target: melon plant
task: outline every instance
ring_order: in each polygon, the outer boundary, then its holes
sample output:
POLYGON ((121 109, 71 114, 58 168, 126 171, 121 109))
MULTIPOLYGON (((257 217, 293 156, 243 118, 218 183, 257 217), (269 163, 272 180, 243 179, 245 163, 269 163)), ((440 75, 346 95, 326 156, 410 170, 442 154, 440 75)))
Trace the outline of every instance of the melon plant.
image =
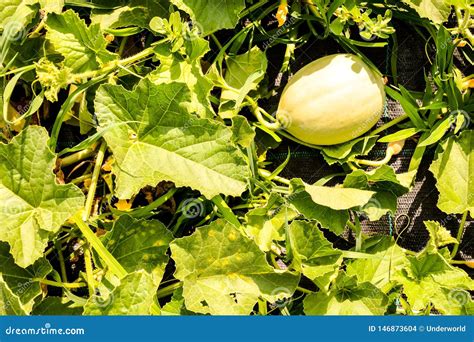
POLYGON ((474 213, 473 186, 472 74, 458 66, 472 65, 471 7, 460 1, 445 2, 439 11, 432 1, 373 2, 347 1, 199 1, 195 0, 73 1, 0 0, 0 315, 474 315, 471 245, 468 236, 474 213), (405 25, 416 25, 430 59, 424 66, 421 89, 411 89, 398 74, 398 54, 403 45, 402 34, 391 24, 392 15, 405 25), (418 169, 435 177, 430 200, 414 201, 408 213, 438 209, 450 216, 414 220, 397 206, 416 196, 409 192, 421 187, 418 169), (424 237, 417 249, 408 250, 405 242, 424 237), (386 103, 397 110, 381 118, 386 103), (369 226, 382 227, 375 235, 369 226), (404 157, 391 164, 396 155, 404 157))
POLYGON ((281 96, 277 114, 277 120, 283 123, 286 130, 297 138, 305 142, 316 145, 335 145, 349 141, 365 133, 378 122, 383 113, 385 101, 384 83, 382 77, 362 61, 360 57, 350 54, 338 54, 326 56, 316 60, 305 66, 292 77, 286 86, 281 96))

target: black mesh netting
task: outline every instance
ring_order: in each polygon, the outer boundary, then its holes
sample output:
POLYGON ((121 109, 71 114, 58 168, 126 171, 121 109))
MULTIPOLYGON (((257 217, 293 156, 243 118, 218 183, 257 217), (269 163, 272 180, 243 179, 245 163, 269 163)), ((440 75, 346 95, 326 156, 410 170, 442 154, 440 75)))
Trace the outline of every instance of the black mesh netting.
MULTIPOLYGON (((438 221, 451 231, 453 235, 457 233, 460 218, 455 216, 449 216, 437 209, 438 192, 435 185, 435 179, 428 169, 434 156, 434 149, 428 149, 423 157, 413 189, 398 200, 398 209, 395 215, 386 215, 379 221, 371 222, 367 220, 362 222, 365 233, 370 234, 383 233, 398 236, 398 241, 401 246, 411 250, 418 251, 424 247, 428 239, 428 233, 424 226, 423 221, 431 220, 438 221)), ((424 74, 430 72, 430 64, 425 52, 425 41, 407 27, 397 25, 397 33, 399 42, 397 62, 398 76, 398 82, 410 90, 423 91, 425 86, 424 74)), ((286 178, 300 177, 308 183, 312 183, 325 176, 342 171, 338 166, 328 166, 318 151, 286 141, 277 148, 268 152, 268 159, 275 165, 281 164, 287 156, 288 147, 290 149, 292 158, 282 174, 286 178)), ((336 43, 326 41, 314 41, 299 49, 292 67, 292 72, 296 72, 300 68, 315 59, 331 53, 344 52, 336 43)), ((362 50, 379 69, 391 79, 390 67, 388 63, 391 47, 386 48, 368 49, 362 50)), ((398 172, 407 171, 411 156, 414 150, 415 141, 408 141, 402 153, 392 160, 390 164, 398 172)), ((470 220, 460 249, 461 258, 470 259, 474 257, 474 222, 470 220)), ((403 110, 398 103, 388 99, 386 112, 380 123, 385 122, 402 114, 403 110)), ((385 146, 376 146, 369 156, 379 158, 385 154, 385 146)), ((278 73, 279 64, 275 62, 276 66, 270 65, 270 78, 278 73)), ((457 56, 457 64, 461 69, 466 68, 466 64, 457 56)))

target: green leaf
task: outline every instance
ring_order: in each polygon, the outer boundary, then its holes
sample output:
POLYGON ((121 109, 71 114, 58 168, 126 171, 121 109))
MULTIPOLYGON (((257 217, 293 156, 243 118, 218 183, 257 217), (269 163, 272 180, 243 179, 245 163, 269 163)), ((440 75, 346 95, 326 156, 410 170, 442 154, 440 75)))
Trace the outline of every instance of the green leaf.
POLYGON ((384 165, 371 171, 357 170, 347 175, 344 181, 344 187, 375 191, 375 195, 367 203, 360 207, 360 210, 366 213, 371 221, 379 220, 382 216, 389 212, 395 214, 397 207, 397 197, 407 193, 409 190, 407 183, 404 179, 404 175, 397 175, 391 166, 384 165))
POLYGON ((254 141, 256 134, 254 129, 250 125, 248 121, 245 117, 239 115, 232 118, 232 127, 234 139, 236 143, 246 148, 251 146, 254 141))
POLYGON ((82 307, 70 301, 66 298, 58 297, 46 297, 35 305, 32 312, 33 315, 48 316, 65 316, 82 315, 83 311, 82 307))
POLYGON ((470 291, 474 290, 474 282, 467 273, 460 269, 452 266, 438 253, 423 253, 415 257, 408 256, 409 264, 403 271, 397 275, 397 281, 403 285, 403 292, 407 297, 409 303, 413 310, 424 310, 431 302, 435 308, 443 314, 458 314, 463 306, 459 304, 457 309, 452 305, 446 305, 449 303, 454 304, 453 291, 457 292, 462 291, 470 291))
POLYGON ((172 181, 178 186, 188 186, 200 191, 209 199, 221 193, 238 197, 245 189, 249 171, 243 155, 232 142, 232 130, 217 122, 204 119, 199 119, 188 113, 183 103, 190 100, 190 93, 186 85, 178 83, 155 85, 145 78, 133 91, 127 91, 122 86, 102 85, 98 90, 95 102, 96 115, 100 124, 100 130, 106 130, 104 137, 112 150, 116 161, 113 170, 117 178, 116 196, 123 199, 130 198, 146 185, 155 185, 164 180, 172 181))
POLYGON ((430 236, 430 239, 428 243, 428 247, 432 250, 436 250, 447 245, 452 244, 458 244, 458 242, 455 238, 451 236, 451 233, 447 229, 437 222, 433 221, 424 221, 424 224, 428 231, 430 236))
POLYGON ((74 11, 69 10, 60 14, 49 14, 46 23, 46 38, 51 45, 54 51, 62 55, 64 59, 63 63, 65 67, 70 68, 75 73, 79 73, 101 69, 107 63, 117 59, 118 56, 106 50, 107 42, 98 24, 94 24, 89 27, 79 17, 74 11))
POLYGON ((326 146, 321 149, 321 152, 326 162, 330 165, 337 163, 341 164, 345 163, 349 161, 353 161, 357 156, 366 155, 372 150, 375 145, 377 141, 378 136, 364 136, 342 144, 331 146, 326 146))
POLYGON ((419 142, 418 147, 428 146, 436 143, 443 138, 446 133, 447 133, 451 126, 454 121, 454 118, 455 117, 451 116, 440 122, 436 125, 435 125, 430 133, 426 138, 419 142))
POLYGON ((94 2, 99 5, 103 4, 113 9, 93 9, 90 16, 92 24, 99 24, 102 29, 108 29, 123 28, 137 26, 143 28, 148 28, 150 20, 154 17, 167 17, 168 15, 169 2, 166 0, 133 0, 129 1, 117 0, 103 0, 94 2))
POLYGON ((383 290, 385 286, 390 287, 390 282, 394 282, 394 275, 398 273, 408 262, 404 251, 395 243, 391 237, 374 237, 364 241, 362 252, 370 254, 375 258, 356 259, 348 262, 346 271, 348 276, 356 276, 359 282, 368 282, 383 290))
MULTIPOLYGON (((203 74, 201 64, 201 59, 209 50, 209 43, 205 40, 197 36, 191 36, 194 33, 189 33, 191 40, 186 41, 186 56, 182 56, 182 53, 170 51, 172 47, 167 45, 161 48, 156 48, 156 55, 160 62, 160 66, 150 74, 150 80, 156 84, 169 84, 175 82, 185 83, 189 87, 191 98, 187 106, 189 112, 192 112, 203 118, 213 118, 215 114, 210 103, 210 92, 213 87, 213 83, 203 74)), ((184 30, 182 23, 180 31, 184 30)))
POLYGON ((220 315, 248 315, 251 311, 260 296, 274 302, 293 293, 299 281, 299 276, 286 272, 278 271, 269 266, 263 253, 253 241, 243 236, 240 231, 231 224, 220 219, 207 226, 198 228, 193 235, 175 240, 171 245, 172 257, 176 264, 175 277, 183 281, 183 294, 187 309, 198 313, 220 315))
POLYGON ((454 136, 447 139, 440 143, 435 159, 431 165, 430 170, 434 175, 437 181, 436 186, 439 192, 438 207, 447 214, 461 214, 469 210, 471 218, 474 216, 474 131, 470 131, 465 131, 458 137, 454 136))
POLYGON ((84 315, 150 315, 150 309, 153 303, 157 287, 154 283, 152 276, 144 271, 138 271, 129 274, 122 279, 120 285, 114 288, 112 292, 104 299, 94 296, 90 297, 84 308, 84 315))
POLYGON ((207 35, 221 29, 229 29, 235 27, 239 18, 239 14, 245 7, 245 0, 226 0, 222 2, 216 1, 194 0, 171 0, 172 3, 182 10, 190 14, 193 21, 197 22, 198 26, 202 27, 202 34, 207 35))
POLYGON ((17 296, 23 309, 29 314, 34 304, 34 299, 41 295, 42 292, 40 282, 36 279, 43 279, 52 271, 52 267, 46 259, 42 258, 38 260, 32 265, 26 268, 18 267, 9 252, 8 244, 4 243, 0 243, 0 272, 3 276, 3 280, 15 296, 17 296))
POLYGON ((344 210, 360 206, 366 205, 375 193, 374 191, 360 190, 355 188, 318 186, 305 184, 305 191, 310 195, 313 202, 320 205, 336 210, 344 210))
POLYGON ((403 0, 403 2, 407 4, 412 8, 418 13, 420 17, 430 19, 433 23, 437 24, 441 24, 447 21, 450 13, 451 13, 451 9, 449 1, 443 0, 403 0))
POLYGON ((304 311, 306 315, 383 315, 388 304, 388 300, 384 293, 372 284, 368 282, 358 283, 355 277, 350 277, 341 273, 335 282, 329 293, 320 292, 308 295, 304 300, 304 311))
POLYGON ((0 315, 3 316, 9 315, 16 316, 23 316, 28 314, 23 308, 21 303, 18 297, 11 291, 6 283, 3 279, 2 274, 0 274, 0 315))
POLYGON ((124 268, 127 272, 131 273, 135 271, 143 270, 151 275, 156 286, 160 284, 162 278, 169 259, 166 253, 173 238, 172 233, 160 222, 156 220, 141 220, 135 219, 127 215, 123 215, 114 223, 112 231, 107 234, 103 239, 104 245, 124 268))
POLYGON ((251 91, 256 89, 258 85, 265 75, 267 67, 267 59, 265 53, 261 51, 257 46, 244 54, 235 56, 231 56, 226 59, 227 68, 225 74, 224 80, 227 86, 233 90, 225 89, 222 90, 219 114, 222 118, 231 118, 238 114, 246 95, 251 91))
POLYGON ((293 221, 288 229, 287 243, 289 243, 288 253, 292 262, 291 266, 303 273, 306 277, 310 279, 323 291, 327 291, 331 282, 336 278, 343 259, 340 251, 334 248, 331 243, 327 240, 319 229, 316 224, 305 221, 293 221))
POLYGON ((5 30, 13 30, 13 32, 9 32, 10 37, 18 37, 18 33, 26 27, 31 21, 35 17, 38 10, 37 2, 32 0, 3 0, 0 4, 0 29, 5 30), (10 26, 7 24, 11 24, 10 26))
POLYGON ((383 143, 395 142, 398 141, 405 140, 415 135, 421 131, 423 131, 421 129, 417 128, 406 128, 408 129, 403 129, 395 133, 387 135, 379 139, 378 142, 383 143))
POLYGON ((347 210, 335 210, 328 207, 317 204, 313 201, 310 194, 306 190, 306 186, 301 179, 295 179, 291 181, 291 193, 288 197, 288 201, 294 206, 296 210, 302 214, 308 219, 316 220, 320 223, 322 227, 329 229, 337 235, 341 234, 344 231, 346 224, 349 219, 349 214, 347 210))
POLYGON ((27 267, 43 256, 43 252, 48 242, 50 235, 58 232, 62 224, 79 210, 84 205, 84 197, 80 189, 73 185, 61 185, 57 184, 54 173, 56 155, 50 151, 48 144, 48 134, 44 128, 36 126, 30 126, 17 136, 13 138, 9 144, 0 144, 0 241, 7 241, 11 247, 11 252, 17 264, 22 267, 27 267))
POLYGON ((252 238, 262 251, 269 251, 273 241, 281 241, 285 239, 285 224, 294 218, 297 214, 296 212, 287 206, 283 198, 276 194, 272 194, 268 200, 266 205, 262 207, 254 209, 248 212, 246 216, 246 223, 244 227, 247 234, 252 238))
POLYGON ((174 316, 183 315, 187 316, 192 315, 196 315, 191 311, 187 310, 185 306, 185 301, 183 295, 183 288, 178 288, 180 289, 175 290, 172 297, 170 301, 163 306, 161 311, 161 315, 168 316, 174 316))

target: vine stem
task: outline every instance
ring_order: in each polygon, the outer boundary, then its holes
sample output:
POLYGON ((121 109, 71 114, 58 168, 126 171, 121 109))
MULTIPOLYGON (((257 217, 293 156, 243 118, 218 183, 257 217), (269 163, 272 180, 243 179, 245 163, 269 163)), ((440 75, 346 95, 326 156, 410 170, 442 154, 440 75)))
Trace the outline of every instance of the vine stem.
POLYGON ((466 210, 463 214, 459 227, 456 238, 458 242, 459 243, 455 245, 452 252, 451 253, 451 258, 453 258, 455 257, 457 253, 462 240, 462 236, 463 236, 466 224, 465 224, 467 219, 468 211, 466 210))
POLYGON ((172 294, 173 294, 174 291, 182 287, 183 286, 183 282, 180 281, 180 282, 175 283, 167 286, 163 288, 158 290, 156 295, 157 299, 160 299, 168 296, 172 294))
POLYGON ((85 283, 70 283, 58 282, 46 279, 32 278, 34 279, 31 280, 40 282, 42 284, 58 287, 61 287, 70 289, 81 288, 87 286, 87 284, 85 283))
POLYGON ((82 215, 78 212, 72 219, 78 227, 84 236, 90 244, 104 261, 111 271, 120 278, 124 278, 127 274, 127 271, 123 267, 106 248, 99 239, 90 228, 82 219, 82 215))
POLYGON ((259 169, 258 171, 259 175, 265 178, 267 178, 271 177, 271 179, 285 185, 290 185, 290 180, 287 179, 279 176, 272 176, 272 173, 267 170, 263 169, 259 169))
POLYGON ((93 155, 97 147, 97 144, 93 144, 92 146, 83 150, 70 155, 61 159, 61 166, 66 167, 88 158, 93 155))
POLYGON ((409 118, 408 114, 404 114, 392 120, 378 128, 370 132, 370 135, 376 135, 401 122, 409 118))
POLYGON ((92 259, 90 247, 91 246, 87 245, 85 247, 84 253, 84 257, 86 273, 87 283, 90 297, 94 296, 95 292, 95 287, 93 273, 92 259))
POLYGON ((83 214, 83 221, 87 221, 89 218, 91 213, 93 202, 97 188, 97 184, 104 158, 107 145, 105 141, 103 141, 100 147, 97 155, 95 164, 94 169, 92 174, 92 178, 87 197, 83 214))
POLYGON ((59 263, 60 265, 61 277, 63 282, 67 282, 67 274, 64 257, 63 258, 62 247, 60 241, 56 240, 54 243, 55 247, 57 251, 59 263))

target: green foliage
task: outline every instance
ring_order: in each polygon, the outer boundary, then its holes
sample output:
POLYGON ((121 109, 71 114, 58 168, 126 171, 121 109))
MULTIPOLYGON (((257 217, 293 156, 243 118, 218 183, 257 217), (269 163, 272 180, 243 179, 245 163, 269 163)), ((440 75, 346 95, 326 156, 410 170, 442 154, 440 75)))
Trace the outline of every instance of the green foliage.
MULTIPOLYGON (((310 2, 282 2, 277 16, 275 2, 234 0, 222 2, 194 0, 97 0, 85 1, 7 0, 0 2, 0 98, 2 102, 0 156, 0 315, 371 315, 474 314, 474 281, 464 269, 463 237, 474 215, 473 186, 472 75, 465 75, 456 65, 472 66, 472 6, 466 1, 428 1, 376 2, 315 0, 310 2), (378 74, 390 76, 385 93, 406 112, 396 119, 386 117, 368 133, 342 145, 320 147, 307 144, 290 135, 273 114, 285 82, 311 53, 305 50, 315 42, 337 45, 337 50, 357 54, 378 74), (460 225, 455 231, 444 221, 427 220, 416 229, 427 229, 428 242, 416 252, 400 247, 397 238, 410 236, 396 217, 399 199, 411 191, 422 159, 429 160, 439 194, 438 207, 460 225), (391 18, 412 26, 425 41, 430 64, 426 66, 424 93, 406 89, 397 73, 398 35, 391 18), (287 165, 298 154, 307 155, 301 145, 319 151, 323 166, 335 172, 309 182, 293 176, 287 165), (401 148, 402 158, 411 158, 408 170, 392 162, 394 149, 403 145, 400 141, 411 140, 417 144, 414 152, 401 148), (374 235, 362 227, 373 222, 396 222, 389 236, 374 235), (378 62, 366 57, 359 48, 376 49, 389 62, 386 70, 377 70, 378 62), (281 144, 289 146, 285 161, 279 165, 271 164, 272 149, 281 144), (377 155, 388 143, 386 158, 377 155)), ((341 102, 345 95, 325 94, 341 102)))

